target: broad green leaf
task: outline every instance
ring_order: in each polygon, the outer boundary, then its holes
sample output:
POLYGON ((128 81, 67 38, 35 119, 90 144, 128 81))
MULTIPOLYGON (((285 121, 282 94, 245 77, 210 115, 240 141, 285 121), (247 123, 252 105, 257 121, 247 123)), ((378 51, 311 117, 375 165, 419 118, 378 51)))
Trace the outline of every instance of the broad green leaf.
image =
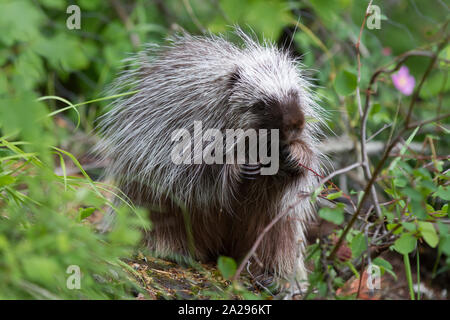
POLYGON ((422 236, 427 243, 432 247, 434 248, 438 244, 439 240, 438 236, 434 227, 433 228, 433 224, 429 222, 419 221, 418 223, 422 236))
POLYGON ((92 207, 87 207, 89 208, 80 208, 78 213, 78 217, 79 221, 81 221, 85 219, 91 215, 95 212, 96 208, 92 207))
POLYGON ((442 198, 443 200, 450 201, 450 187, 446 186, 439 186, 437 191, 434 194, 435 198, 436 196, 442 198))
POLYGON ((15 41, 26 41, 32 39, 38 39, 40 35, 39 31, 42 24, 48 22, 48 20, 42 10, 40 10, 38 6, 34 5, 32 1, 20 0, 13 1, 0 1, 0 28, 1 32, 0 41, 4 43, 8 46, 12 45, 15 41))
POLYGON ((394 249, 398 252, 402 254, 407 254, 413 251, 415 248, 417 240, 415 237, 410 234, 403 234, 400 238, 395 241, 394 245, 394 249))
POLYGON ((254 1, 232 0, 221 0, 220 3, 221 8, 225 13, 232 23, 236 23, 242 25, 243 27, 250 26, 255 30, 257 34, 262 35, 266 38, 271 39, 276 39, 284 26, 295 21, 287 5, 284 1, 254 1))
POLYGON ((384 269, 389 270, 393 270, 393 268, 391 264, 387 261, 384 259, 380 257, 376 257, 372 262, 374 264, 384 268, 384 269))
POLYGON ((320 185, 319 187, 315 189, 311 196, 310 201, 313 203, 315 203, 322 190, 324 189, 323 185, 320 185))
POLYGON ((423 220, 427 218, 426 210, 423 205, 422 202, 418 201, 411 201, 411 213, 418 218, 423 220))
POLYGON ((56 282, 55 274, 62 273, 65 271, 61 271, 56 261, 46 257, 42 256, 35 256, 33 257, 28 257, 24 262, 23 268, 26 275, 31 279, 38 283, 48 285, 56 282))
POLYGON ((433 73, 426 79, 428 80, 424 82, 421 92, 420 90, 420 97, 424 99, 428 99, 438 95, 441 91, 444 92, 450 90, 450 82, 446 78, 445 72, 439 72, 439 70, 435 70, 437 71, 433 73))
POLYGON ((341 191, 327 195, 327 197, 326 198, 330 200, 333 200, 338 198, 342 196, 343 195, 343 191, 341 191))
POLYGON ((394 233, 395 235, 401 233, 403 231, 403 227, 398 227, 398 223, 390 223, 392 224, 387 224, 387 230, 390 230, 388 231, 395 229, 395 231, 393 231, 393 235, 394 233))
POLYGON ((397 177, 399 178, 395 178, 393 182, 396 187, 400 187, 401 188, 406 186, 408 182, 405 178, 401 177, 397 177))
MULTIPOLYGON (((16 179, 15 177, 8 175, 3 175, 5 176, 0 176, 0 187, 14 183, 14 182, 16 179)), ((1 161, 1 157, 0 159, 1 161)))
POLYGON ((235 260, 229 257, 221 256, 218 259, 218 268, 222 274, 224 278, 229 280, 233 277, 236 272, 237 267, 236 264, 235 260))
POLYGON ((408 187, 403 190, 403 193, 409 197, 412 201, 421 201, 422 199, 422 194, 418 191, 416 189, 410 188, 408 187))
POLYGON ((411 232, 415 232, 417 228, 415 223, 409 222, 403 222, 402 225, 406 230, 411 232))
POLYGON ((66 11, 65 10, 67 5, 66 4, 64 0, 40 0, 41 5, 52 9, 58 9, 66 11))
POLYGON ((346 96, 351 94, 355 91, 357 84, 357 78, 355 74, 347 70, 342 70, 337 76, 335 80, 334 86, 336 90, 336 91, 339 95, 346 96))
POLYGON ((87 67, 89 63, 89 61, 84 53, 81 43, 78 42, 73 38, 61 33, 51 38, 43 38, 41 41, 34 44, 33 49, 42 56, 46 58, 53 67, 57 70, 63 70, 67 71, 83 69, 87 67))
POLYGON ((448 256, 450 256, 450 235, 446 235, 448 236, 443 237, 441 241, 441 247, 443 252, 448 256))
POLYGON ((365 237, 366 236, 362 233, 358 233, 357 235, 353 237, 351 244, 351 247, 353 258, 357 258, 358 257, 367 249, 367 245, 365 237))
POLYGON ((333 208, 324 207, 319 210, 319 216, 324 219, 337 225, 343 224, 344 220, 344 211, 343 209, 339 207, 333 208))
POLYGON ((379 256, 372 261, 372 263, 380 267, 382 274, 385 272, 383 271, 385 271, 392 275, 392 277, 396 280, 397 280, 397 276, 393 270, 393 268, 391 264, 387 261, 379 256))

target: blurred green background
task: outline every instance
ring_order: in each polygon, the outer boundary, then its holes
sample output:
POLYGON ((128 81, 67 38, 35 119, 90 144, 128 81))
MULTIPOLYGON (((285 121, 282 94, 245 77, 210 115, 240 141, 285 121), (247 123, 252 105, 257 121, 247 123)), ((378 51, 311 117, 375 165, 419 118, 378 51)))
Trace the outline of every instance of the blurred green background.
MULTIPOLYGON (((329 127, 336 134, 354 136, 360 121, 355 98, 357 63, 355 47, 368 2, 360 0, 290 0, 109 0, 0 0, 0 281, 0 298, 115 298, 130 297, 129 285, 117 280, 110 269, 123 270, 119 257, 130 256, 139 240, 139 234, 134 227, 148 224, 135 208, 131 208, 115 232, 105 236, 94 232, 85 220, 96 210, 104 212, 112 196, 104 194, 106 187, 93 181, 79 167, 80 176, 72 177, 66 172, 68 160, 76 167, 86 164, 96 118, 105 111, 108 100, 98 101, 123 65, 123 60, 149 43, 163 44, 166 37, 183 29, 196 35, 206 32, 230 34, 235 24, 263 39, 267 39, 281 46, 292 42, 292 54, 299 57, 312 78, 323 105, 329 113, 329 127), (86 280, 80 292, 64 290, 67 264, 83 265, 86 280), (73 3, 81 8, 81 29, 69 30, 65 23, 70 16, 65 9, 73 3), (69 102, 80 106, 60 112, 69 102)), ((360 48, 362 65, 361 76, 362 95, 374 71, 409 50, 434 51, 445 33, 450 14, 448 1, 388 0, 372 2, 381 8, 381 29, 364 29, 360 48)), ((433 69, 422 89, 413 116, 413 120, 432 118, 441 113, 449 112, 450 100, 448 79, 450 48, 448 43, 440 54, 437 68, 433 69)), ((409 99, 396 89, 389 76, 382 76, 372 99, 373 105, 368 124, 368 137, 386 124, 391 124, 398 110, 400 122, 404 117, 409 99)), ((448 118, 438 128, 418 135, 417 142, 422 142, 431 135, 439 154, 449 155, 448 118)), ((408 58, 406 65, 418 83, 430 61, 428 56, 408 58)), ((444 250, 450 251, 450 236, 446 236, 444 250)), ((389 137, 389 129, 378 137, 386 141, 389 137)), ((101 173, 92 171, 94 176, 101 173)))
MULTIPOLYGON (((336 75, 344 69, 356 73, 355 45, 367 5, 366 1, 340 0, 336 1, 232 0, 109 1, 91 0, 75 1, 53 0, 28 1, 24 0, 13 1, 1 0, 0 5, 0 86, 1 98, 11 102, 18 98, 33 100, 39 95, 55 95, 66 98, 75 103, 100 97, 107 84, 116 76, 123 59, 146 43, 162 43, 167 36, 182 29, 197 34, 207 31, 215 33, 229 33, 234 25, 239 25, 246 31, 252 30, 260 39, 265 38, 280 44, 289 43, 296 21, 301 24, 295 36, 294 46, 297 54, 302 56, 305 68, 310 69, 328 111, 337 112, 342 104, 332 85, 336 75), (68 30, 65 23, 70 14, 65 13, 69 4, 77 4, 81 10, 81 30, 68 30)), ((440 40, 440 29, 449 15, 448 4, 443 1, 392 0, 388 1, 373 1, 381 10, 381 29, 366 30, 363 34, 361 53, 363 58, 362 87, 366 86, 368 80, 374 69, 392 60, 394 56, 416 48, 425 48, 440 40)), ((432 97, 419 111, 426 113, 437 101, 438 92, 447 92, 450 86, 445 74, 435 71, 421 94, 422 99, 432 97)), ((388 110, 396 105, 398 92, 394 90, 384 90, 376 101, 383 105, 373 120, 377 123, 387 122, 391 117, 388 110)), ((83 128, 91 129, 94 119, 98 114, 98 103, 80 107, 83 128)), ((427 57, 413 57, 406 63, 415 78, 422 74, 426 66, 427 57)), ((353 101, 347 101, 345 105, 351 117, 356 109, 353 101)), ((446 95, 440 104, 449 106, 449 99, 446 95)), ((448 57, 450 48, 444 50, 443 56, 448 57)), ((333 120, 331 129, 336 129, 337 123, 333 120)), ((52 102, 51 107, 56 107, 58 103, 52 102)))

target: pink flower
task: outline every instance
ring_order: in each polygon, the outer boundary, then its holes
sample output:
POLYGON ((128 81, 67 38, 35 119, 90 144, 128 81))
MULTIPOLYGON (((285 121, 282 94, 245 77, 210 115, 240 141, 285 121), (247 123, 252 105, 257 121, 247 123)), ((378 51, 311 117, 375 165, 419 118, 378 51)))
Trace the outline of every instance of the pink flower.
POLYGON ((403 94, 407 96, 411 95, 414 89, 415 83, 415 78, 411 75, 409 74, 409 70, 406 66, 402 66, 397 73, 396 73, 391 76, 392 78, 393 83, 397 90, 398 90, 403 94))

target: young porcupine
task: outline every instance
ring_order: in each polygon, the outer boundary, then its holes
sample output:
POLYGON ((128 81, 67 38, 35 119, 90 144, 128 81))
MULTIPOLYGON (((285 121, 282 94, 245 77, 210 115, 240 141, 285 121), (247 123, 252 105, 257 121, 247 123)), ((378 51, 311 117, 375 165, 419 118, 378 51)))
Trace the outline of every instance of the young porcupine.
MULTIPOLYGON (((215 261, 220 254, 242 260, 266 226, 281 212, 289 211, 264 237, 249 268, 254 275, 273 275, 278 278, 293 275, 304 279, 306 275, 302 257, 305 244, 305 230, 314 210, 306 194, 317 186, 317 177, 313 172, 320 172, 320 155, 316 147, 321 119, 321 109, 315 102, 308 82, 300 69, 300 64, 286 53, 268 42, 262 46, 238 29, 237 33, 244 43, 244 47, 239 47, 218 36, 197 37, 186 34, 172 38, 169 45, 150 48, 131 59, 131 68, 120 76, 113 90, 115 94, 133 90, 138 92, 123 97, 112 103, 112 109, 103 116, 100 126, 103 137, 96 150, 108 160, 107 175, 113 176, 121 189, 135 204, 149 209, 153 228, 147 237, 150 248, 160 255, 172 255, 190 256, 201 261, 215 261), (193 133, 195 121, 201 121, 204 130, 211 128, 224 132, 228 129, 279 129, 279 170, 273 175, 260 175, 263 165, 247 163, 208 164, 204 163, 175 164, 170 156, 175 143, 171 136, 175 131, 184 128, 193 133)), ((198 144, 194 132, 194 150, 198 144)))

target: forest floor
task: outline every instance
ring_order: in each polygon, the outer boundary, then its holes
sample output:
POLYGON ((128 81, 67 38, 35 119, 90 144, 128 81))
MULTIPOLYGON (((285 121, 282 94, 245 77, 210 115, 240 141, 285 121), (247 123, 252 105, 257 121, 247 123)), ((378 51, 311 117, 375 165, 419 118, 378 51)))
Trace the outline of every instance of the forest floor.
MULTIPOLYGON (((168 260, 161 259, 140 253, 136 258, 125 261, 130 267, 129 271, 144 294, 136 293, 136 299, 243 299, 243 295, 235 294, 236 290, 232 290, 230 281, 225 280, 215 264, 202 264, 198 263, 194 266, 180 265, 168 260)), ((381 278, 380 289, 371 291, 367 287, 367 274, 363 275, 362 280, 355 277, 348 279, 343 287, 337 291, 338 299, 352 298, 380 300, 396 300, 409 299, 410 295, 403 262, 401 256, 388 250, 379 255, 392 265, 396 278, 386 272, 381 278)), ((432 277, 436 262, 436 251, 422 243, 420 247, 420 283, 421 299, 437 300, 450 299, 450 274, 448 273, 432 277)), ((93 144, 92 138, 82 133, 73 136, 65 147, 75 154, 85 169, 94 179, 100 177, 103 170, 102 166, 89 156, 87 151, 93 144), (78 150, 73 150, 74 145, 78 146, 78 150)), ((240 278, 241 288, 262 298, 269 299, 279 298, 278 294, 270 295, 265 289, 260 287, 249 276, 244 274, 240 278)), ((313 243, 317 238, 329 235, 335 227, 326 221, 319 233, 317 226, 312 226, 308 236, 308 243, 313 243)), ((81 176, 76 166, 65 168, 70 175, 81 176)), ((88 219, 95 224, 101 219, 101 215, 95 213, 88 219)), ((417 271, 413 262, 412 275, 413 283, 417 284, 417 271)), ((66 121, 59 117, 60 124, 69 125, 66 121)), ((298 295, 293 298, 302 300, 303 296, 298 295)), ((437 263, 444 263, 443 259, 437 263)), ((416 295, 418 289, 415 284, 416 295)))
MULTIPOLYGON (((195 267, 177 264, 172 261, 142 255, 126 262, 133 270, 132 275, 139 285, 146 293, 137 295, 137 299, 211 299, 217 298, 242 299, 240 295, 232 294, 230 290, 231 283, 223 278, 214 264, 200 264, 195 267)), ((404 264, 397 254, 390 252, 385 252, 381 256, 391 263, 397 278, 387 273, 381 276, 380 289, 371 291, 367 286, 367 277, 365 273, 361 281, 355 277, 350 278, 341 289, 337 290, 338 298, 355 298, 359 291, 358 298, 368 300, 402 300, 409 299, 409 291, 404 269, 404 264)), ((425 267, 429 265, 424 260, 421 273, 421 300, 436 300, 448 299, 448 287, 450 283, 447 275, 442 275, 434 279, 430 278, 431 270, 425 267)), ((264 293, 248 275, 244 275, 239 279, 246 289, 255 294, 260 294, 264 293)), ((277 295, 264 294, 264 299, 276 299, 277 295)), ((417 274, 414 269, 412 273, 414 283, 416 283, 417 274)), ((299 295, 293 299, 302 299, 303 297, 299 295)), ((422 252, 424 258, 426 253, 422 252)), ((417 296, 417 285, 415 291, 417 296)))

